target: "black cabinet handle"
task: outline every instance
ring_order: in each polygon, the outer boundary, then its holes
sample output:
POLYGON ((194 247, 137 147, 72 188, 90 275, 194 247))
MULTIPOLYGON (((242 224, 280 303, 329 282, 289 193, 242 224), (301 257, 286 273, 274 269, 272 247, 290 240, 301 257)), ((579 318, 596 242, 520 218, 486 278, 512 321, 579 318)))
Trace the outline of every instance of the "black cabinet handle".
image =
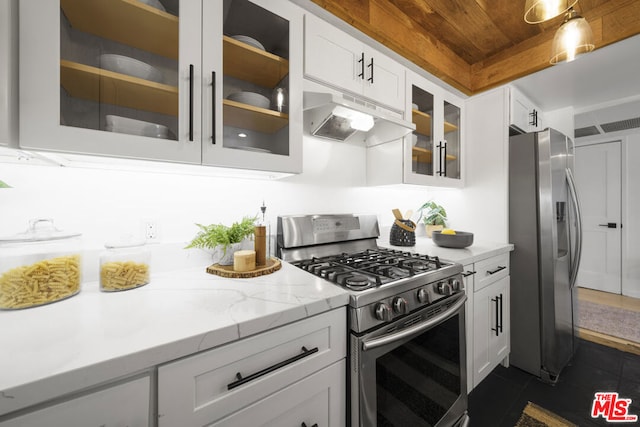
POLYGON ((443 174, 446 178, 447 174, 447 158, 446 160, 447 154, 447 140, 443 141, 443 146, 444 156, 443 156, 444 172, 443 174))
POLYGON ((442 148, 443 150, 442 142, 440 141, 437 146, 438 150, 438 158, 439 164, 438 175, 441 176, 442 176, 443 172, 442 159, 442 148))
POLYGON ((494 270, 489 270, 486 272, 488 275, 492 275, 507 268, 506 266, 499 266, 494 270))
POLYGON ((466 277, 476 274, 476 271, 467 271, 462 273, 463 277, 466 277))
MULTIPOLYGON (((307 424, 304 422, 302 422, 301 427, 307 427, 307 424)), ((311 426, 312 427, 318 427, 318 424, 316 423, 311 426)))
POLYGON ((613 228, 613 229, 617 228, 617 223, 610 222, 606 224, 600 224, 598 225, 602 227, 613 228))
POLYGON ((319 351, 318 347, 312 348, 310 350, 303 346, 301 350, 301 353, 288 359, 273 365, 250 375, 244 378, 239 371, 236 375, 236 380, 228 385, 228 390, 231 390, 276 370, 310 355, 319 351))
POLYGON ((216 143, 216 72, 212 70, 212 103, 211 107, 212 111, 212 144, 215 145, 216 143))
POLYGON ((193 127, 194 113, 193 109, 194 95, 194 65, 190 63, 189 70, 189 141, 193 142, 193 127))
POLYGON ((368 68, 370 68, 370 76, 367 80, 372 84, 374 83, 374 60, 372 56, 370 64, 369 63, 368 68))
POLYGON ((499 298, 499 324, 498 328, 500 333, 504 332, 503 331, 503 295, 502 292, 498 298, 499 298))
POLYGON ((364 80, 365 75, 364 64, 364 52, 361 53, 361 57, 358 61, 359 64, 360 62, 361 67, 361 71, 359 75, 357 76, 364 80))
POLYGON ((531 119, 529 123, 530 125, 538 127, 538 114, 537 110, 533 109, 531 113, 529 113, 529 115, 531 119))
POLYGON ((502 315, 503 317, 502 308, 502 294, 490 300, 495 303, 495 328, 491 328, 492 331, 494 331, 496 336, 499 336, 500 333, 502 333, 502 315))

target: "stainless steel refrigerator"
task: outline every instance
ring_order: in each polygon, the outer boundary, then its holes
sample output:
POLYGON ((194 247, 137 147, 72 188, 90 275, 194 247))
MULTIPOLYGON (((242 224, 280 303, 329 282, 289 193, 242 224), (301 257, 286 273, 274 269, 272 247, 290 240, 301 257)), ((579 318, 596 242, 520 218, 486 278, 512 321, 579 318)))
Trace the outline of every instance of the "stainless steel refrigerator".
POLYGON ((581 227, 579 203, 573 177, 574 151, 573 140, 557 131, 549 128, 543 131, 512 136, 509 142, 509 241, 515 245, 510 259, 511 289, 511 343, 510 364, 552 383, 556 382, 562 370, 571 359, 577 349, 577 317, 578 305, 575 281, 580 261, 581 243, 581 227))

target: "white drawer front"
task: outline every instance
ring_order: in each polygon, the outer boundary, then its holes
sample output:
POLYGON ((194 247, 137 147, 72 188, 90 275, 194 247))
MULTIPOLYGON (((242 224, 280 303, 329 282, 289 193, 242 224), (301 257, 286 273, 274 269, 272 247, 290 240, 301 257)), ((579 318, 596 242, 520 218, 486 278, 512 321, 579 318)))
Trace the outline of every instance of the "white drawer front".
POLYGON ((288 325, 159 367, 158 379, 160 426, 201 426, 213 422, 294 382, 346 356, 346 309, 342 308, 288 325), (244 378, 254 375, 254 379, 229 390, 229 385, 237 381, 238 372, 244 378), (291 360, 300 355, 299 360, 291 360))
POLYGON ((211 425, 213 427, 261 426, 265 427, 300 426, 304 423, 309 427, 314 425, 326 427, 341 427, 345 425, 346 415, 346 361, 342 360, 267 397, 211 425))
POLYGON ((474 291, 477 291, 500 279, 509 275, 509 253, 506 253, 480 261, 479 261, 474 264, 476 272, 474 282, 474 291))
POLYGON ((81 426, 118 426, 145 427, 149 426, 150 396, 150 378, 146 376, 141 378, 98 391, 29 413, 25 415, 0 423, 0 427, 26 427, 81 426))

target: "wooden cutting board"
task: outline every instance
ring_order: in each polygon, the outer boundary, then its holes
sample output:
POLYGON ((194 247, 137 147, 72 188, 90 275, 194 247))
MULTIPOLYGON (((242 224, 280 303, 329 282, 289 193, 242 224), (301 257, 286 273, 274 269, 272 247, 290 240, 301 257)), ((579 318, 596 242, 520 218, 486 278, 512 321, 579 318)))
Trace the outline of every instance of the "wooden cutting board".
POLYGON ((281 261, 276 258, 271 258, 267 260, 266 265, 262 266, 257 266, 254 270, 239 272, 233 270, 233 265, 226 265, 214 264, 206 268, 206 272, 212 274, 227 278, 252 278, 273 273, 281 268, 281 261))

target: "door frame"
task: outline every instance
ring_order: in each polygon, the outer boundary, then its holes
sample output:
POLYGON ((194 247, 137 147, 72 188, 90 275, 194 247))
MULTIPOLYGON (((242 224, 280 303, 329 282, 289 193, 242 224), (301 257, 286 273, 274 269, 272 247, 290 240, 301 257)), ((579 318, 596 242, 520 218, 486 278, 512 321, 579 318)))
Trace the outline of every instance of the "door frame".
MULTIPOLYGON (((629 157, 629 133, 616 132, 608 135, 600 135, 578 139, 574 139, 576 148, 586 146, 616 142, 620 142, 620 150, 621 160, 620 164, 621 176, 621 222, 622 226, 621 231, 621 293, 622 295, 640 298, 640 278, 635 279, 628 277, 629 270, 632 266, 630 260, 630 256, 634 256, 630 251, 630 239, 632 239, 629 234, 630 229, 628 226, 631 213, 628 200, 629 196, 629 169, 628 165, 634 160, 629 157)), ((639 135, 634 135, 633 139, 638 139, 639 135)))

